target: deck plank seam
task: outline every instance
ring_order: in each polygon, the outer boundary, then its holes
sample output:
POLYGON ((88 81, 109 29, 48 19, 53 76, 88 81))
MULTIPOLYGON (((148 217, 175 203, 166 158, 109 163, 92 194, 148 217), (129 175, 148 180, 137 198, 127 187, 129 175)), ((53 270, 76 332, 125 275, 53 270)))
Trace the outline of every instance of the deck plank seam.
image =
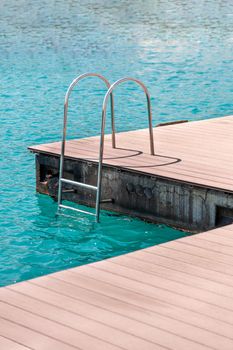
MULTIPOLYGON (((184 282, 178 281, 174 279, 169 278, 166 276, 167 277, 163 279, 178 283, 183 284, 186 286, 202 290, 208 292, 210 292, 219 296, 226 297, 233 299, 233 286, 232 289, 232 295, 230 296, 225 295, 208 289, 201 287, 194 285, 196 286, 193 286, 189 284, 184 282)), ((118 263, 120 262, 111 262, 116 265, 117 265, 133 270, 142 272, 146 274, 147 275, 158 276, 156 277, 162 278, 162 276, 158 274, 155 273, 157 272, 149 272, 144 269, 141 269, 133 267, 126 266, 123 264, 118 263)), ((163 267, 165 269, 171 271, 175 271, 186 275, 189 276, 189 274, 172 269, 171 268, 163 267)), ((160 266, 161 268, 161 265, 148 263, 149 264, 153 266, 160 266)), ((223 284, 221 283, 216 282, 212 281, 215 283, 219 285, 220 286, 223 284)), ((198 277, 200 279, 204 281, 205 279, 206 278, 198 277)), ((198 276, 193 276, 196 277, 198 276)))
MULTIPOLYGON (((186 274, 188 276, 190 275, 194 277, 200 278, 204 280, 208 280, 212 282, 217 283, 221 285, 226 285, 224 286, 229 287, 233 288, 233 284, 231 285, 224 282, 220 282, 209 278, 208 276, 206 277, 201 277, 195 274, 189 272, 189 273, 174 268, 168 267, 157 262, 156 263, 148 262, 147 260, 137 257, 131 257, 133 256, 127 258, 132 259, 144 262, 153 266, 157 266, 169 269, 172 271, 179 272, 186 274)), ((184 262, 181 263, 191 266, 190 265, 195 268, 205 270, 210 271, 210 270, 202 268, 198 266, 194 265, 184 262)), ((167 259, 174 260, 174 259, 160 255, 158 256, 163 257, 167 259)), ((177 262, 181 262, 181 261, 176 260, 177 262)), ((152 254, 155 255, 157 254, 152 254)))
MULTIPOLYGON (((175 336, 197 344, 204 345, 211 349, 216 349, 212 347, 200 342, 195 341, 191 339, 180 335, 174 332, 167 331, 162 328, 158 327, 148 323, 142 322, 132 318, 128 318, 135 321, 136 322, 144 324, 152 328, 157 329, 175 336)), ((151 341, 142 337, 121 329, 119 328, 113 327, 108 325, 109 328, 112 328, 117 330, 118 331, 123 332, 129 335, 155 345, 157 345, 164 349, 169 349, 169 348, 153 341, 151 341)), ((78 329, 78 330, 60 322, 53 320, 49 318, 33 312, 26 310, 23 308, 14 305, 9 302, 5 302, 5 303, 20 309, 29 313, 31 313, 37 316, 42 317, 53 322, 55 322, 62 325, 72 329, 76 331, 84 333, 85 332, 83 332, 78 329)), ((47 304, 63 310, 67 312, 70 312, 74 314, 92 321, 94 320, 90 318, 71 311, 54 305, 50 303, 46 302, 43 302, 47 304)), ((95 321, 105 326, 108 324, 99 321, 95 321)), ((116 346, 120 348, 122 348, 115 344, 111 343, 109 344, 116 346)), ((96 337, 96 338, 101 340, 107 343, 107 341, 96 337)), ((33 299, 41 301, 39 300, 41 299, 34 298, 33 299)), ((126 317, 120 314, 118 314, 122 317, 126 317)), ((213 334, 215 333, 211 332, 209 332, 213 334)), ((86 333, 85 334, 89 335, 90 334, 86 333)), ((218 336, 222 337, 221 335, 218 336)), ((229 340, 231 340, 230 337, 229 340)), ((22 294, 24 293, 19 293, 22 294)))
MULTIPOLYGON (((208 330, 202 328, 192 324, 188 324, 185 322, 176 319, 171 317, 165 316, 162 314, 155 312, 154 313, 161 316, 166 319, 170 319, 184 325, 188 325, 189 327, 193 327, 197 329, 203 330, 213 335, 216 335, 220 337, 223 337, 223 335, 221 335, 212 331, 208 330)), ((140 321, 134 318, 123 315, 122 314, 110 311, 101 307, 96 307, 99 309, 105 310, 110 313, 117 314, 121 317, 131 320, 135 321, 133 322, 141 323, 147 326, 164 331, 164 328, 161 328, 154 325, 148 322, 142 321, 140 321)), ((65 311, 68 312, 72 313, 76 315, 81 315, 75 312, 56 305, 56 307, 65 311)), ((27 294, 16 291, 13 291, 17 294, 21 294, 28 297, 32 299, 39 300, 40 302, 40 299, 30 296, 27 295, 27 294)), ((186 337, 181 337, 185 339, 190 340, 195 343, 195 342, 201 345, 206 345, 206 344, 199 342, 197 342, 190 338, 186 337)), ((180 334, 178 334, 174 332, 170 332, 166 330, 167 332, 175 335, 180 337, 180 334)), ((55 306, 54 305, 48 302, 44 301, 42 301, 46 304, 55 306)), ((223 338, 228 338, 229 340, 233 340, 233 338, 231 338, 224 336, 225 337, 223 338)), ((144 340, 144 338, 140 337, 138 338, 140 338, 144 340)), ((106 325, 106 322, 102 324, 106 325)), ((118 330, 122 331, 122 328, 118 330)), ((131 334, 133 333, 130 333, 126 332, 126 333, 131 334)), ((89 319, 87 316, 86 318, 89 319)), ((90 319, 93 320, 91 317, 90 319)), ((98 321, 98 322, 102 323, 99 321, 98 321)), ((85 303, 88 304, 90 303, 85 303)), ((156 344, 159 345, 161 344, 156 344)), ((212 348, 214 347, 209 347, 212 348)))
POLYGON ((56 338, 49 335, 40 331, 34 329, 27 326, 21 324, 15 321, 11 320, 8 319, 8 318, 1 316, 0 315, 0 319, 2 319, 8 321, 10 323, 16 324, 17 325, 23 328, 25 328, 30 330, 34 332, 35 333, 41 334, 42 335, 46 337, 54 340, 61 343, 66 345, 74 349, 82 350, 84 349, 79 348, 68 343, 56 338))
MULTIPOLYGON (((192 256, 201 260, 203 260, 207 263, 209 263, 213 262, 213 259, 211 259, 201 256, 185 252, 181 250, 175 249, 174 247, 170 248, 172 247, 163 246, 163 248, 168 250, 173 251, 187 255, 192 256)), ((218 263, 218 265, 222 266, 224 269, 224 265, 232 267, 232 265, 229 265, 219 261, 217 261, 218 263)), ((221 271, 222 274, 227 274, 225 275, 233 277, 233 272, 232 274, 225 272, 223 272, 221 271)), ((217 270, 208 268, 208 270, 214 271, 216 272, 220 272, 217 270)), ((156 255, 152 252, 148 252, 150 251, 146 252, 153 255, 156 255)), ((180 261, 179 259, 175 259, 174 257, 174 260, 180 261)), ((217 262, 215 261, 214 261, 215 263, 217 262)), ((159 253, 158 255, 160 255, 159 253)))
MULTIPOLYGON (((102 284, 106 284, 116 288, 124 290, 127 292, 134 293, 142 297, 149 299, 155 300, 163 303, 172 305, 173 306, 177 306, 177 305, 167 301, 165 303, 163 299, 159 299, 154 297, 142 294, 143 293, 135 292, 134 290, 122 287, 122 286, 120 287, 117 285, 104 281, 104 282, 99 280, 92 277, 90 278, 85 276, 85 279, 95 280, 102 283, 102 284)), ((182 308, 189 311, 192 311, 200 315, 208 316, 208 317, 213 319, 215 320, 219 320, 216 318, 205 314, 183 306, 184 307, 180 307, 182 310, 182 308)), ((231 326, 233 325, 233 323, 231 323, 227 321, 221 321, 231 326)), ((70 282, 66 282, 68 283, 75 286, 76 285, 77 287, 77 284, 70 282)), ((219 307, 219 309, 223 309, 224 308, 219 307)), ((76 273, 80 275, 82 274, 78 273, 76 273)), ((205 304, 205 302, 201 302, 204 304, 205 304)), ((210 306, 216 306, 214 305, 210 304, 212 305, 210 306)), ((198 302, 200 302, 199 299, 198 302)), ((229 311, 230 313, 232 312, 230 311, 229 311)), ((51 277, 54 278, 56 277, 51 277)), ((88 289, 87 287, 86 289, 88 289)), ((101 292, 100 294, 102 294, 101 292)), ((104 293, 103 295, 105 295, 104 293)), ((228 311, 227 309, 226 311, 228 311)))
MULTIPOLYGON (((153 288, 158 289, 164 290, 170 293, 172 292, 175 294, 198 301, 202 302, 200 303, 205 303, 209 305, 217 307, 227 311, 232 312, 232 317, 233 315, 233 309, 229 309, 221 305, 215 304, 202 299, 200 299, 196 297, 191 297, 188 295, 177 292, 177 289, 175 292, 170 290, 170 289, 163 287, 160 286, 159 288, 156 286, 147 282, 143 281, 144 286, 145 285, 147 285, 153 288)), ((127 277, 121 274, 115 272, 111 272, 108 270, 94 266, 88 266, 91 268, 103 271, 109 274, 115 275, 125 279, 129 280, 142 284, 139 280, 133 278, 128 276, 127 277)), ((174 281, 170 280, 174 283, 180 284, 183 285, 181 284, 183 283, 174 281)), ((208 292, 210 295, 211 293, 215 294, 217 294, 209 291, 205 291, 208 292)), ((194 290, 200 288, 194 287, 192 289, 194 290)), ((230 297, 224 296, 224 298, 228 298, 231 299, 230 297)), ((162 277, 157 277, 160 279, 162 279, 162 277)), ((169 280, 167 278, 163 280, 169 280)), ((190 289, 192 287, 188 286, 190 289)))
MULTIPOLYGON (((191 247, 195 247, 197 251, 203 251, 203 255, 206 251, 210 252, 210 254, 216 254, 217 259, 214 261, 222 263, 228 266, 233 266, 233 261, 232 263, 228 262, 230 263, 224 261, 218 260, 218 256, 220 260, 221 259, 221 255, 224 257, 232 257, 232 255, 225 253, 223 253, 215 251, 212 249, 211 248, 209 249, 202 247, 199 246, 192 243, 187 242, 179 241, 179 239, 171 242, 177 243, 178 245, 183 244, 181 245, 187 246, 189 246, 185 248, 188 249, 191 247)), ((212 259, 211 255, 209 258, 207 256, 206 259, 212 259)), ((202 258, 202 255, 198 255, 196 256, 201 256, 202 258)), ((169 241, 168 244, 170 243, 169 241)), ((194 254, 196 255, 195 252, 194 254)))
MULTIPOLYGON (((100 292, 95 290, 95 294, 100 295, 108 299, 112 299, 116 301, 136 308, 144 312, 147 311, 154 314, 158 314, 162 316, 164 316, 165 315, 157 311, 152 310, 143 306, 138 306, 137 304, 129 303, 128 301, 122 300, 112 296, 104 294, 100 292)), ((57 294, 60 294, 75 300, 82 300, 72 296, 63 292, 57 292, 53 289, 38 285, 40 287, 52 291, 57 294)), ((73 283, 62 280, 57 279, 58 281, 68 285, 73 285, 78 288, 93 292, 93 290, 88 289, 73 283)), ((189 323, 187 320, 186 323, 190 325, 210 332, 214 334, 222 336, 222 334, 213 331, 206 328, 200 327, 195 324, 189 323)), ((186 309, 189 313, 199 315, 201 314, 197 312, 192 310, 186 309)), ((181 309, 179 310, 185 309, 180 306, 175 304, 176 305, 170 304, 176 309, 181 309)), ((169 316, 166 317, 173 319, 177 321, 184 322, 176 318, 169 315, 169 316)), ((222 324, 226 325, 226 322, 221 320, 216 319, 216 321, 222 324)), ((167 303, 165 301, 157 300, 160 303, 165 306, 166 306, 167 303)), ((202 314, 206 318, 210 318, 209 315, 202 314)), ((91 305, 95 306, 95 304, 88 303, 91 305)), ((233 340, 231 338, 227 337, 231 340, 233 340)), ((32 283, 33 284, 37 285, 38 284, 32 283)), ((231 323, 230 326, 232 326, 231 323)))
POLYGON ((205 239, 203 239, 195 237, 195 240, 195 241, 192 240, 190 238, 189 242, 184 243, 178 239, 179 240, 174 240, 178 243, 186 244, 192 246, 194 246, 201 249, 210 251, 216 253, 220 254, 227 257, 232 257, 233 259, 233 245, 232 247, 227 244, 219 243, 203 238, 205 239), (221 246, 226 249, 226 248, 230 248, 228 250, 229 252, 232 248, 232 254, 231 254, 227 252, 222 253, 224 252, 215 249, 214 246, 217 245, 221 247, 221 246), (201 243, 205 244, 209 244, 210 248, 208 246, 208 250, 205 246, 201 247, 201 243), (196 240, 197 242, 197 244, 195 244, 195 243, 196 240), (200 243, 198 243, 199 242, 200 240, 200 243))
MULTIPOLYGON (((223 248, 225 247, 232 248, 233 250, 233 243, 231 239, 230 241, 232 242, 228 243, 228 238, 223 236, 221 237, 224 239, 220 239, 222 238, 218 236, 219 240, 214 240, 216 239, 211 240, 207 234, 207 238, 204 236, 198 237, 194 237, 199 241, 203 241, 211 243, 214 243, 223 247, 223 248), (227 242, 225 243, 222 241, 225 240, 227 239, 227 242)), ((215 236, 217 239, 216 235, 215 236)))
MULTIPOLYGON (((165 315, 163 313, 149 309, 144 308, 144 307, 121 300, 111 296, 100 293, 97 291, 95 291, 95 294, 100 294, 107 298, 107 299, 111 299, 115 300, 120 303, 132 306, 137 309, 141 309, 143 312, 146 311, 151 311, 149 312, 156 315, 160 315, 162 317, 170 319, 180 323, 186 324, 191 327, 195 327, 196 328, 216 335, 222 337, 226 338, 230 340, 233 340, 233 338, 231 338, 227 336, 209 329, 207 328, 201 327, 198 325, 187 321, 183 321, 177 318, 171 316, 165 315)), ((45 287, 41 285, 38 285, 33 283, 34 285, 44 289, 46 289, 55 293, 59 295, 62 295, 70 299, 79 301, 84 302, 82 299, 75 297, 72 296, 63 292, 57 292, 53 289, 45 287)), ((127 316, 118 312, 114 311, 114 312, 115 313, 119 315, 135 321, 137 321, 150 326, 151 324, 143 321, 139 321, 135 318, 127 316)), ((104 310, 111 312, 113 312, 110 310, 101 306, 101 307, 89 302, 85 302, 85 303, 104 310)), ((81 289, 88 290, 88 289, 80 286, 74 285, 77 287, 81 289)), ((66 281, 62 281, 62 283, 68 284, 72 284, 66 281)), ((225 322, 220 320, 216 320, 219 322, 225 324, 225 322)), ((177 308, 182 309, 179 305, 174 307, 177 308)), ((191 313, 193 313, 193 311, 191 310, 187 310, 191 313)), ((160 301, 163 305, 166 302, 160 301)), ((205 317, 209 318, 209 316, 203 315, 205 317)))
MULTIPOLYGON (((113 314, 118 314, 120 317, 135 321, 135 322, 144 324, 144 325, 157 329, 161 329, 159 330, 166 331, 162 328, 160 328, 149 323, 148 322, 140 321, 136 319, 122 314, 114 311, 114 312, 106 308, 101 307, 94 304, 89 303, 85 302, 85 303, 101 310, 103 310, 113 314)), ((82 315, 70 310, 63 308, 63 307, 52 304, 46 301, 43 301, 43 303, 54 306, 55 307, 70 313, 83 317, 92 321, 95 320, 89 317, 85 316, 82 315)), ((108 327, 116 329, 121 332, 125 332, 127 334, 135 336, 137 338, 148 341, 148 340, 139 336, 123 330, 122 329, 111 326, 108 327)), ((27 294, 21 292, 15 291, 13 292, 20 294, 21 294, 29 298, 41 301, 40 299, 30 296, 27 294)), ((186 337, 181 337, 181 336, 175 333, 171 332, 168 331, 168 333, 175 334, 173 335, 189 340, 191 339, 186 337)), ((74 298, 70 296, 66 296, 65 294, 62 294, 69 298, 74 300, 78 300, 84 303, 82 299, 74 298)), ((95 321, 97 322, 104 325, 104 326, 108 325, 106 323, 99 321, 95 321)), ((184 322, 177 320, 174 318, 175 321, 185 324, 184 322)), ((160 346, 162 345, 159 344, 154 342, 150 342, 152 343, 160 346)), ((202 328, 191 325, 189 325, 193 327, 202 329, 202 328)), ((161 315, 165 318, 169 318, 168 317, 161 315)), ((210 333, 214 334, 216 334, 210 331, 209 331, 210 333)), ((229 338, 229 340, 233 340, 233 338, 229 338)), ((13 290, 7 287, 6 288, 11 290, 12 291, 13 290)), ((199 343, 203 346, 205 344, 199 343)), ((41 287, 39 288, 45 288, 43 287, 39 286, 41 287)), ((28 310, 22 309, 23 310, 27 311, 28 310)), ((163 346, 161 346, 164 348, 167 348, 163 346)), ((156 314, 160 314, 156 312, 156 314)), ((219 335, 220 337, 223 335, 219 335)), ((13 304, 8 303, 11 305, 13 304)), ((61 293, 56 293, 59 294, 61 293)))
MULTIPOLYGON (((14 340, 11 339, 11 338, 4 335, 0 335, 1 337, 6 339, 21 346, 26 350, 35 350, 35 348, 29 347, 29 346, 22 343, 18 341, 14 340)), ((2 350, 4 350, 3 348, 2 350)))
MULTIPOLYGON (((50 318, 45 316, 43 316, 38 313, 27 310, 22 307, 19 306, 6 301, 4 301, 4 303, 21 310, 27 313, 32 314, 41 318, 48 320, 52 322, 73 330, 78 333, 80 333, 79 332, 88 336, 99 340, 102 342, 118 347, 118 348, 123 350, 128 349, 115 344, 110 342, 102 338, 92 335, 89 333, 83 331, 61 322, 50 318)), ((166 347, 165 347, 160 344, 141 337, 118 328, 110 326, 105 323, 91 319, 91 318, 84 316, 74 312, 72 312, 75 315, 100 324, 106 327, 111 328, 118 331, 122 333, 124 333, 147 342, 153 344, 160 346, 165 349, 170 349, 166 347)), ((67 313, 71 312, 64 309, 47 302, 43 302, 54 307, 55 308, 61 309, 67 312, 67 313)), ((35 298, 33 299, 40 301, 39 299, 35 298)), ((23 326, 24 327, 25 326, 21 324, 21 326, 23 326)), ((77 348, 81 350, 83 349, 79 348, 77 348)), ((59 339, 56 340, 60 341, 59 339)), ((153 327, 156 328, 158 327, 153 327)))

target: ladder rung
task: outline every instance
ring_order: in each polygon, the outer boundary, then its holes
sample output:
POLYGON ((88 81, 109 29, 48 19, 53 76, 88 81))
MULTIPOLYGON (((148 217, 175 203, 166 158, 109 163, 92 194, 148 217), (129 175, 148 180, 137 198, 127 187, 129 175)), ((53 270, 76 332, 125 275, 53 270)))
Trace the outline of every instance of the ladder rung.
POLYGON ((69 209, 74 211, 79 212, 90 215, 95 216, 96 216, 96 214, 83 210, 75 208, 70 206, 65 206, 67 205, 60 204, 59 206, 60 208, 69 209))
POLYGON ((60 179, 61 182, 76 186, 78 186, 90 189, 97 191, 97 186, 95 186, 79 182, 63 178, 60 179))

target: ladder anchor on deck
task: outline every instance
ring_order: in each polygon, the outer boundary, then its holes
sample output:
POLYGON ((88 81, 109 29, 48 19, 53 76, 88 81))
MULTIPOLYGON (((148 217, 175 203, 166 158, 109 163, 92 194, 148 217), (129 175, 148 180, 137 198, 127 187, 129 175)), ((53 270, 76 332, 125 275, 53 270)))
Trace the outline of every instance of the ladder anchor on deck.
POLYGON ((130 81, 139 85, 145 93, 147 101, 148 119, 149 125, 150 151, 151 155, 154 155, 154 145, 151 103, 149 92, 145 85, 137 79, 128 77, 120 79, 115 82, 111 85, 105 77, 96 73, 86 73, 77 77, 70 85, 65 95, 64 110, 63 136, 62 141, 60 163, 58 193, 58 212, 62 209, 69 209, 77 212, 94 216, 97 222, 99 222, 100 214, 100 203, 114 203, 113 199, 101 199, 102 174, 102 170, 104 146, 105 127, 106 117, 106 113, 109 97, 111 104, 111 117, 112 139, 112 147, 116 148, 114 109, 114 103, 113 90, 122 83, 130 81), (64 170, 64 164, 66 140, 67 127, 68 105, 70 95, 73 89, 78 83, 81 80, 88 77, 97 77, 105 83, 107 90, 103 101, 102 110, 101 129, 99 151, 99 157, 97 179, 96 186, 88 184, 64 178, 63 176, 64 170), (63 187, 64 183, 72 186, 85 188, 95 192, 96 196, 95 213, 84 210, 74 207, 62 204, 62 193, 64 193, 63 187))

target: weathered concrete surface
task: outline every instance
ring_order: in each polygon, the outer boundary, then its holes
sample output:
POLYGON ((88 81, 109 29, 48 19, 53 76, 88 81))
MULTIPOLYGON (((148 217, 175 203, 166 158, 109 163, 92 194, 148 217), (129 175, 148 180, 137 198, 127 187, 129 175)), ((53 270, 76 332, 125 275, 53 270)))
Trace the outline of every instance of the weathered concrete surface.
MULTIPOLYGON (((114 203, 103 203, 101 208, 134 216, 154 222, 161 222, 178 228, 195 232, 199 232, 211 229, 222 223, 225 220, 229 221, 233 215, 233 193, 199 186, 190 184, 186 182, 177 181, 157 176, 152 176, 138 172, 104 165, 103 172, 102 199, 113 199, 114 203)), ((41 193, 46 193, 51 195, 56 198, 59 160, 59 158, 54 156, 42 154, 36 156, 37 191, 41 193)), ((96 163, 90 161, 65 159, 64 177, 89 184, 96 185, 97 167, 96 163)), ((81 188, 77 188, 72 192, 70 185, 63 188, 68 191, 63 194, 63 198, 86 205, 94 206, 95 202, 95 195, 92 191, 81 188)))

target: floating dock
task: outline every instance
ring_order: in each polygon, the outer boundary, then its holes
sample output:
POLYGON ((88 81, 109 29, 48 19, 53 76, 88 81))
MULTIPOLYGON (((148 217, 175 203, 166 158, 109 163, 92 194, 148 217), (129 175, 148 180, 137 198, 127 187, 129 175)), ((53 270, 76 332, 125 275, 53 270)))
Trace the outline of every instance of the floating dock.
MULTIPOLYGON (((116 134, 116 148, 112 148, 111 135, 105 135, 103 166, 102 191, 102 208, 108 210, 139 217, 150 221, 164 223, 182 229, 197 232, 212 229, 225 223, 233 222, 233 145, 232 141, 233 129, 233 116, 163 126, 154 128, 154 137, 155 155, 151 155, 148 130, 138 130, 116 134)), ((66 178, 96 186, 97 171, 99 152, 99 137, 91 137, 83 139, 66 141, 64 169, 66 178)), ((58 187, 59 162, 61 151, 61 142, 56 142, 47 144, 32 146, 28 148, 36 154, 36 185, 39 192, 48 194, 56 198, 58 187)), ((76 188, 66 184, 62 198, 90 206, 95 206, 95 195, 91 190, 76 188)))
POLYGON ((69 350, 73 349, 86 350, 155 350, 162 349, 179 350, 183 349, 194 350, 233 350, 233 224, 221 228, 187 237, 142 250, 99 262, 63 271, 6 287, 0 288, 0 350, 69 350))

